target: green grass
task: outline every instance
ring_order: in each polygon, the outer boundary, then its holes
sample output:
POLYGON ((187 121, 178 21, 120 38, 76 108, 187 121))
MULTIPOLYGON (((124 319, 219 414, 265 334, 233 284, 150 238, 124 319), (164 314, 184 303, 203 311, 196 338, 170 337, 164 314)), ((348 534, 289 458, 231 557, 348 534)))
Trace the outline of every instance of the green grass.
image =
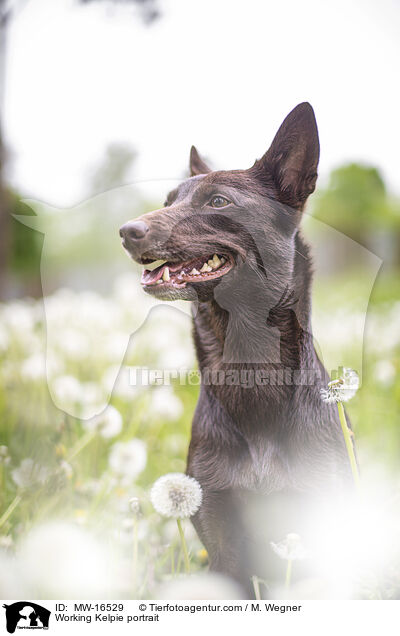
MULTIPOLYGON (((161 517, 153 509, 149 500, 150 487, 159 476, 171 472, 184 472, 192 417, 198 395, 198 387, 176 382, 155 410, 157 387, 149 387, 141 391, 114 392, 109 403, 122 415, 123 427, 117 435, 107 439, 98 433, 88 434, 83 421, 60 410, 53 404, 43 374, 23 362, 45 351, 44 322, 39 303, 27 301, 20 305, 31 323, 29 329, 16 321, 16 306, 1 308, 0 357, 0 444, 8 447, 0 461, 0 515, 4 518, 0 530, 0 555, 7 559, 20 550, 33 551, 31 536, 37 526, 56 520, 96 538, 113 555, 113 562, 122 564, 123 576, 110 579, 109 586, 102 594, 118 597, 148 597, 154 595, 159 584, 184 572, 184 564, 175 522, 161 517), (146 467, 133 479, 124 479, 114 473, 109 464, 110 453, 115 442, 126 442, 137 438, 145 443, 147 451, 146 467), (46 470, 46 477, 22 486, 15 477, 15 471, 27 457, 46 470), (139 550, 138 572, 132 572, 133 516, 129 506, 130 497, 139 497, 142 513, 138 521, 139 550)), ((400 401, 398 317, 400 312, 395 296, 400 289, 399 279, 394 276, 378 280, 372 295, 371 314, 377 325, 365 339, 362 388, 347 407, 361 451, 361 460, 372 452, 375 461, 396 476, 400 445, 400 401), (386 330, 385 345, 381 346, 382 330, 386 330)), ((92 316, 89 326, 81 319, 84 302, 78 295, 73 295, 60 318, 58 349, 54 350, 61 368, 53 375, 72 375, 82 383, 99 384, 107 369, 118 362, 105 348, 107 330, 92 316), (98 334, 97 346, 86 368, 85 360, 63 348, 63 327, 84 334, 98 334)), ((194 363, 189 318, 181 316, 178 320, 175 311, 170 320, 154 318, 151 324, 141 330, 126 354, 125 364, 157 368, 162 359, 187 358, 189 366, 194 363)), ((330 314, 323 350, 334 352, 344 366, 352 366, 352 345, 340 346, 328 332, 336 323, 335 309, 358 310, 354 301, 362 286, 362 277, 331 279, 315 287, 316 304, 330 314)), ((22 580, 17 591, 28 590, 38 598, 64 593, 45 568, 46 582, 36 573, 32 580, 22 580)), ((206 569, 207 557, 188 521, 184 526, 190 553, 192 572, 206 569)), ((134 302, 123 302, 113 297, 105 307, 118 305, 118 329, 129 332, 132 317, 136 310, 134 302)), ((390 597, 390 590, 371 591, 370 587, 360 595, 390 597)), ((368 466, 361 466, 361 474, 368 471, 368 466)), ((11 559, 6 567, 13 568, 11 559)))

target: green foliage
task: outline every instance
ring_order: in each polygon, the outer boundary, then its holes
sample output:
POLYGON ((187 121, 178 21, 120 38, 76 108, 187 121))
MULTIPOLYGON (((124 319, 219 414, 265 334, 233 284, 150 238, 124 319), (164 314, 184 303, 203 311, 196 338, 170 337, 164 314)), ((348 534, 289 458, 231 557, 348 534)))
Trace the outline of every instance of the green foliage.
MULTIPOLYGON (((10 220, 11 228, 10 268, 14 272, 20 275, 30 276, 38 273, 43 238, 41 234, 33 231, 13 218, 10 220)), ((12 193, 10 196, 10 215, 23 215, 34 216, 34 212, 25 204, 20 199, 16 194, 12 193)))
POLYGON ((389 197, 385 185, 378 169, 374 167, 355 163, 340 166, 330 174, 328 186, 324 189, 317 191, 312 203, 312 211, 315 217, 356 239, 380 229, 400 228, 400 205, 389 197))

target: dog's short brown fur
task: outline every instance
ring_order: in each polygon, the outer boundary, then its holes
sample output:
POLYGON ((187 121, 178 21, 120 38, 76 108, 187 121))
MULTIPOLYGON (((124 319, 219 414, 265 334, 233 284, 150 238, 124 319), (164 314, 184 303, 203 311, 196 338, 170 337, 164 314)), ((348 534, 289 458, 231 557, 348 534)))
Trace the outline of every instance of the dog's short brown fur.
POLYGON ((223 277, 178 285, 179 281, 144 285, 146 291, 166 300, 181 298, 197 301, 194 322, 194 340, 201 374, 217 371, 274 374, 312 370, 316 373, 314 382, 268 382, 248 387, 229 382, 202 384, 193 422, 187 472, 199 481, 203 490, 203 504, 192 521, 209 554, 211 568, 229 575, 241 583, 247 595, 251 594, 250 577, 256 575, 270 579, 274 576, 268 553, 268 540, 284 538, 286 532, 304 532, 307 506, 322 494, 333 492, 348 481, 349 471, 336 408, 322 403, 319 389, 329 379, 315 352, 311 332, 310 288, 312 275, 309 250, 299 228, 303 208, 316 183, 319 154, 318 134, 313 110, 307 102, 296 107, 284 121, 265 155, 247 170, 211 171, 192 147, 190 163, 191 177, 170 193, 164 207, 127 224, 121 229, 124 245, 134 259, 142 263, 164 258, 172 267, 215 254, 225 258, 231 269, 223 277))

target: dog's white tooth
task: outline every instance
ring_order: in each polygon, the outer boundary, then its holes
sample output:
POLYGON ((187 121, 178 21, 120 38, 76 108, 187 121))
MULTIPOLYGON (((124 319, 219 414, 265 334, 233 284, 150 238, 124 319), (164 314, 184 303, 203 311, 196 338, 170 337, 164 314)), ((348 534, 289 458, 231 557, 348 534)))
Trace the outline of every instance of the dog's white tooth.
POLYGON ((214 262, 211 258, 207 263, 209 267, 213 268, 214 266, 214 262))
POLYGON ((213 264, 215 269, 216 269, 221 266, 221 261, 216 253, 215 255, 214 253, 213 258, 213 264))
POLYGON ((195 268, 193 268, 189 274, 190 275, 198 275, 201 273, 195 268))
POLYGON ((207 270, 205 271, 209 272, 213 271, 213 267, 209 266, 207 266, 207 270))
POLYGON ((163 272, 163 273, 162 277, 163 281, 168 282, 170 279, 169 269, 170 268, 166 267, 163 272))
POLYGON ((226 261, 225 257, 222 256, 220 260, 221 264, 224 264, 226 261))
POLYGON ((200 271, 202 273, 203 273, 207 271, 208 271, 208 265, 206 261, 201 268, 200 271))
POLYGON ((162 284, 163 281, 160 279, 156 281, 156 283, 157 285, 162 284))

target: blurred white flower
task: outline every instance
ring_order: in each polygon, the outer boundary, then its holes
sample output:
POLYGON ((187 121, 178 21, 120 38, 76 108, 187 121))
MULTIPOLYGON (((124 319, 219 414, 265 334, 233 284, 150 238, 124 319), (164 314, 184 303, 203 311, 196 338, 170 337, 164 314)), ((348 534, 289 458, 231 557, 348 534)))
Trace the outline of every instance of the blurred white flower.
POLYGON ((196 574, 172 580, 163 584, 157 589, 156 596, 157 599, 179 600, 202 600, 213 599, 218 600, 241 599, 245 598, 244 592, 236 582, 220 574, 214 573, 204 573, 202 574, 196 574))
POLYGON ((23 566, 21 574, 23 581, 32 592, 36 592, 34 598, 62 599, 81 598, 112 598, 119 583, 116 579, 111 567, 106 548, 89 532, 70 523, 55 521, 34 528, 26 537, 18 550, 18 555, 23 566))
POLYGON ((193 478, 181 473, 170 473, 159 478, 154 484, 151 490, 150 497, 155 510, 165 517, 170 517, 182 519, 190 517, 194 515, 200 507, 202 500, 202 490, 200 484, 193 478))
POLYGON ((349 368, 343 368, 342 372, 339 378, 335 379, 328 383, 328 387, 320 389, 321 399, 326 403, 348 402, 356 393, 359 387, 359 378, 357 373, 353 370, 349 368))
POLYGON ((73 475, 73 470, 71 466, 66 460, 62 460, 60 463, 60 466, 61 470, 64 474, 67 479, 71 479, 73 475))
POLYGON ((12 478, 18 487, 23 488, 27 488, 37 484, 44 484, 49 476, 49 472, 46 467, 34 462, 32 458, 24 458, 18 467, 11 471, 12 478))
POLYGON ((127 442, 118 442, 113 445, 110 452, 109 463, 111 470, 125 482, 133 481, 145 468, 147 461, 147 454, 146 445, 142 440, 134 439, 127 442))
POLYGON ((391 386, 396 376, 396 370, 394 365, 391 361, 383 359, 377 362, 374 367, 374 375, 377 382, 384 386, 391 386))
POLYGON ((151 395, 151 402, 149 412, 150 415, 159 419, 174 420, 178 419, 183 414, 183 405, 181 401, 174 393, 173 387, 168 385, 153 388, 151 395))
POLYGON ((45 379, 48 374, 50 376, 60 372, 62 366, 59 360, 56 356, 49 354, 46 355, 42 353, 34 353, 23 361, 21 364, 21 375, 24 379, 33 381, 45 379))
POLYGON ((89 341, 87 336, 77 329, 67 328, 64 324, 61 336, 57 342, 59 349, 69 358, 73 360, 81 360, 87 357, 89 350, 89 341))
POLYGON ((64 375, 58 377, 53 380, 51 387, 57 401, 63 404, 73 404, 85 402, 84 390, 81 382, 71 375, 64 375))
POLYGON ((285 540, 277 544, 271 541, 270 544, 273 550, 280 558, 288 560, 299 560, 303 559, 307 557, 307 552, 301 543, 301 539, 299 535, 295 533, 290 533, 286 536, 285 540))
POLYGON ((5 324, 18 335, 21 332, 28 332, 33 329, 36 320, 33 306, 27 303, 29 302, 18 301, 11 302, 4 306, 2 312, 2 318, 5 324))
POLYGON ((6 465, 10 464, 11 460, 11 458, 9 454, 8 447, 4 445, 0 445, 0 464, 6 465))
POLYGON ((119 411, 113 406, 109 405, 104 412, 88 421, 84 422, 85 430, 96 431, 104 438, 109 439, 116 436, 121 432, 123 425, 122 417, 119 411))
POLYGON ((29 357, 24 360, 21 364, 21 375, 24 379, 31 380, 37 380, 42 379, 46 377, 46 360, 44 355, 36 353, 29 357))
POLYGON ((129 504, 130 510, 134 516, 140 516, 141 514, 141 510, 140 501, 138 497, 133 497, 129 500, 129 504))

